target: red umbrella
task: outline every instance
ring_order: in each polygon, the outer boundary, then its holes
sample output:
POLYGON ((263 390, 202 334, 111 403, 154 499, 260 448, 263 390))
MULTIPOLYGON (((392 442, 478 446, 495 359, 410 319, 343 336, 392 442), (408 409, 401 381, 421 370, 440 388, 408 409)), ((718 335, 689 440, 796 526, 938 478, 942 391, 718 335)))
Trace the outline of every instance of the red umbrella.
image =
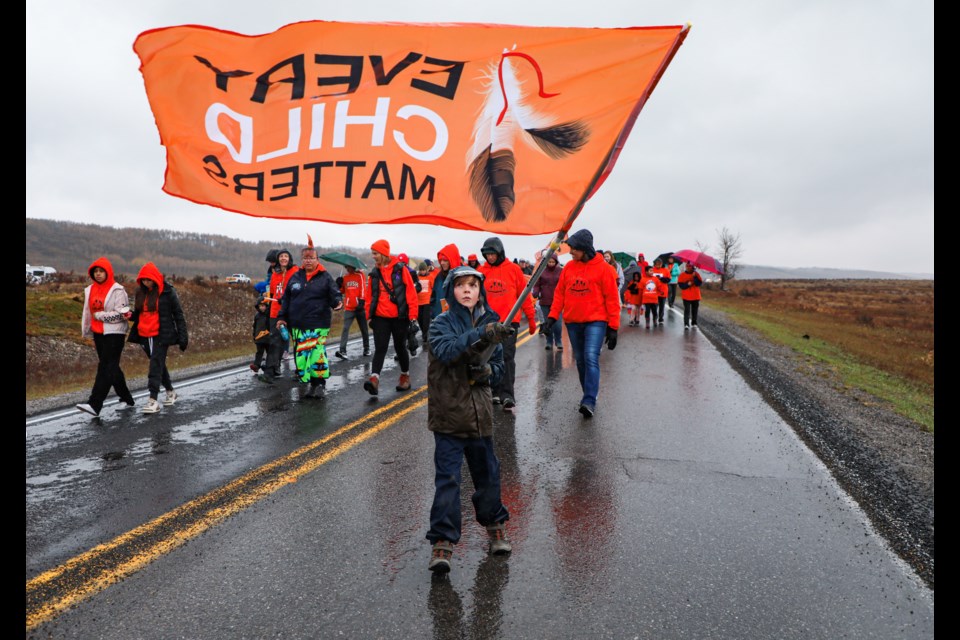
POLYGON ((703 252, 686 249, 672 253, 673 257, 686 263, 691 263, 697 268, 721 275, 724 273, 723 264, 711 256, 703 252))

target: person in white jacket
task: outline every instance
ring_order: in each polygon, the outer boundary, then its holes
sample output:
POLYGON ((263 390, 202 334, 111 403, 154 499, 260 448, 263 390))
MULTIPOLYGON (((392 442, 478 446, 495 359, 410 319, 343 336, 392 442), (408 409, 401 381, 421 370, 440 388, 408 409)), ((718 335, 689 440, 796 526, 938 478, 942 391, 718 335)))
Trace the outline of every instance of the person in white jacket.
POLYGON ((113 265, 104 257, 100 257, 90 265, 88 272, 93 282, 86 288, 81 323, 81 331, 84 338, 93 338, 99 361, 95 381, 87 402, 76 405, 78 409, 99 418, 104 402, 112 386, 120 400, 120 409, 130 409, 136 404, 127 384, 120 362, 125 344, 129 318, 131 314, 127 292, 114 278, 113 265))

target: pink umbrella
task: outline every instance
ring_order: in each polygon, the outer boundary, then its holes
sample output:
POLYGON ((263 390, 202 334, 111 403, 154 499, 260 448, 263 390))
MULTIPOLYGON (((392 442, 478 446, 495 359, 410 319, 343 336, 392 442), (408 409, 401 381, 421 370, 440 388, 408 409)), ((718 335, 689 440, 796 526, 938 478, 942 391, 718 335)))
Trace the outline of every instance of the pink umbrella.
POLYGON ((697 268, 702 269, 720 275, 724 273, 723 264, 711 256, 705 253, 688 249, 673 252, 673 257, 686 263, 691 263, 697 268))

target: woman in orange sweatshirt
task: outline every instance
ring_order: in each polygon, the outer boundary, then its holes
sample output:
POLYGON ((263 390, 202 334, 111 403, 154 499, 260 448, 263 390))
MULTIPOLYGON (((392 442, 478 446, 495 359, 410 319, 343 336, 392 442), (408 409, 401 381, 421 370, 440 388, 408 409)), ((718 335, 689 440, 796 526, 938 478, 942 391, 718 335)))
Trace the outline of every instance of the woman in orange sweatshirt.
POLYGON ((542 331, 548 334, 562 312, 573 352, 583 393, 578 410, 586 418, 592 417, 595 411, 600 382, 599 355, 605 341, 609 350, 615 349, 620 319, 620 302, 615 273, 593 247, 593 237, 590 231, 583 229, 571 235, 567 240, 572 260, 568 262, 561 273, 547 320, 543 324, 542 331))
POLYGON ((692 320, 692 328, 697 328, 697 318, 699 305, 701 298, 701 291, 702 279, 699 273, 695 269, 693 263, 687 262, 683 273, 678 276, 678 287, 681 291, 681 295, 684 307, 684 329, 690 329, 692 320))

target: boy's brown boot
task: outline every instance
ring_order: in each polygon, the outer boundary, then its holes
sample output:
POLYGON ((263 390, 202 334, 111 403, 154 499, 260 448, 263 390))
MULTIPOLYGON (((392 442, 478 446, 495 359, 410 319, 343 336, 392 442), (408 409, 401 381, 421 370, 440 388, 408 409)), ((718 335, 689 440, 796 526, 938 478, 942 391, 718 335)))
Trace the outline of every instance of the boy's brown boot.
POLYGON ((490 544, 490 553, 497 555, 506 554, 512 552, 512 546, 506 536, 504 523, 503 522, 485 527, 488 533, 490 544))
POLYGON ((373 374, 364 384, 364 389, 372 395, 378 395, 379 380, 379 376, 373 374))
POLYGON ((400 376, 398 385, 396 387, 396 391, 403 391, 411 389, 410 375, 407 373, 401 373, 400 376))
POLYGON ((450 571, 451 567, 450 559, 452 558, 453 548, 453 544, 446 540, 438 540, 433 544, 431 558, 428 565, 429 570, 439 573, 445 573, 450 571))

